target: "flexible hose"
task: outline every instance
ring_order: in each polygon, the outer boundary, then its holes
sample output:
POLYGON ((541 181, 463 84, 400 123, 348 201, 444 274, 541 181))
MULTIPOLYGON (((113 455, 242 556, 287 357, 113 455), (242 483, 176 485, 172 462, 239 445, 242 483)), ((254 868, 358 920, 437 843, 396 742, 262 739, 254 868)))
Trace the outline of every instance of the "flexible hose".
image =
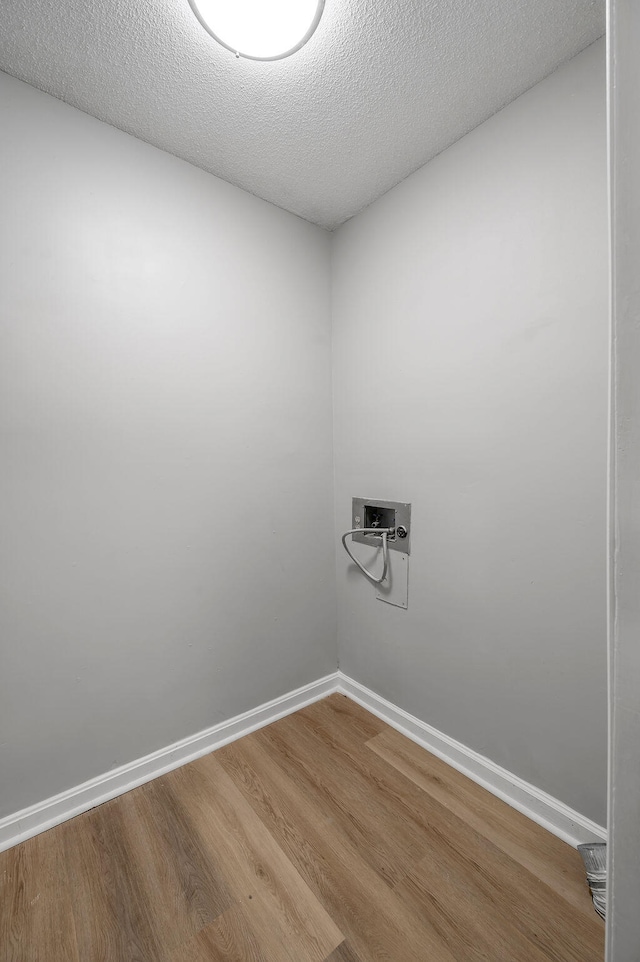
POLYGON ((385 579, 387 574, 388 564, 388 536, 394 533, 395 528, 355 528, 345 532, 341 539, 345 550, 351 559, 371 582, 375 584, 381 584, 385 579), (346 538, 356 533, 374 533, 382 536, 383 562, 383 568, 381 576, 377 578, 352 554, 347 545, 346 538))

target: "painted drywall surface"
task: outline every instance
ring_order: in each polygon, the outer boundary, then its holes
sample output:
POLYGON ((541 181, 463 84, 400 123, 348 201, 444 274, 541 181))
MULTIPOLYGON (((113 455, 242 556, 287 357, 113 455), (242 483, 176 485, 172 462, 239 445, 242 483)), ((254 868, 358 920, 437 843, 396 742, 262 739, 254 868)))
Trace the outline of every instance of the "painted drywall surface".
POLYGON ((413 506, 408 611, 384 605, 337 545, 340 669, 395 703, 602 824, 606 815, 606 650, 607 216, 604 46, 599 42, 427 165, 337 232, 333 249, 334 384, 337 535, 350 526, 351 496, 411 501, 413 506))
POLYGON ((640 245, 640 64, 637 53, 640 42, 640 11, 637 4, 622 0, 612 0, 611 15, 609 76, 610 80, 611 173, 613 334, 612 487, 611 569, 613 577, 610 630, 611 679, 610 848, 608 903, 608 962, 637 962, 640 949, 640 876, 638 870, 640 862, 640 286, 638 280, 640 245))
POLYGON ((310 511, 332 518, 329 234, 5 76, 0 74, 2 193, 0 236, 2 604, 0 692, 0 817, 336 670, 335 573, 331 530, 318 526, 310 539, 299 532, 310 511))

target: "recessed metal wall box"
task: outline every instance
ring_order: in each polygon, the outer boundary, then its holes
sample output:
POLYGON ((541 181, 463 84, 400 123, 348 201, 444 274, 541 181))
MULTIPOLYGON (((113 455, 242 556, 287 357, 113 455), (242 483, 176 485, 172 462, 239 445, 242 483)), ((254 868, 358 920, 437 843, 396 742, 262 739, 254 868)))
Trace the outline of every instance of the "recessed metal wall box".
MULTIPOLYGON (((352 498, 352 529, 365 528, 393 528, 394 532, 388 539, 388 545, 389 549, 402 552, 406 555, 410 555, 411 513, 411 504, 407 503, 376 499, 352 498)), ((375 546, 382 544, 382 537, 372 533, 359 533, 353 533, 353 541, 363 544, 375 546)))

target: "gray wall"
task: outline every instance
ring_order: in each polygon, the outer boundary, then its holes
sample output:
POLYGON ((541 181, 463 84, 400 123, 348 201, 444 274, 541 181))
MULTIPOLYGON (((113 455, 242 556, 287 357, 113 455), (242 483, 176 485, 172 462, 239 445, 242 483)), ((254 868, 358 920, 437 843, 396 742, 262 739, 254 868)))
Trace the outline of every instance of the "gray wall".
POLYGON ((640 682, 640 287, 639 282, 640 242, 640 7, 629 0, 614 0, 611 4, 610 59, 613 293, 612 535, 611 555, 613 582, 610 631, 612 664, 610 818, 608 933, 608 962, 636 962, 640 956, 640 682))
POLYGON ((330 672, 336 665, 334 550, 330 529, 293 537, 291 525, 333 512, 330 405, 329 252, 333 246, 334 376, 337 529, 347 528, 352 494, 412 500, 415 509, 409 611, 383 606, 338 550, 340 666, 362 683, 603 823, 606 731, 604 563, 607 341, 603 47, 599 43, 487 122, 329 238, 328 234, 0 74, 2 217, 0 221, 0 508, 2 515, 2 648, 0 652, 0 817, 330 672))
POLYGON ((336 670, 335 573, 331 530, 315 529, 312 541, 293 533, 310 508, 333 515, 328 234, 4 75, 0 75, 0 150, 2 205, 0 224, 0 443, 2 536, 0 706, 0 817, 336 670))
POLYGON ((385 697, 603 824, 606 793, 606 651, 607 255, 607 211, 604 46, 600 41, 431 162, 338 231, 333 246, 334 383, 337 532, 348 529, 352 495, 413 502, 413 533, 408 612, 375 601, 373 589, 338 550, 339 667, 385 697))

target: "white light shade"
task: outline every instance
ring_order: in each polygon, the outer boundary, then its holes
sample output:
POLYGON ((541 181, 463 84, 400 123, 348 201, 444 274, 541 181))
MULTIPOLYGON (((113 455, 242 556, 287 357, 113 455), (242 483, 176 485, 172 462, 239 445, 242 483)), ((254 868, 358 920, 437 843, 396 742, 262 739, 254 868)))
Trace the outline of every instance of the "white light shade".
POLYGON ((203 25, 222 45, 244 57, 263 60, 279 59, 293 53, 309 39, 318 24, 325 0, 188 0, 203 25))

